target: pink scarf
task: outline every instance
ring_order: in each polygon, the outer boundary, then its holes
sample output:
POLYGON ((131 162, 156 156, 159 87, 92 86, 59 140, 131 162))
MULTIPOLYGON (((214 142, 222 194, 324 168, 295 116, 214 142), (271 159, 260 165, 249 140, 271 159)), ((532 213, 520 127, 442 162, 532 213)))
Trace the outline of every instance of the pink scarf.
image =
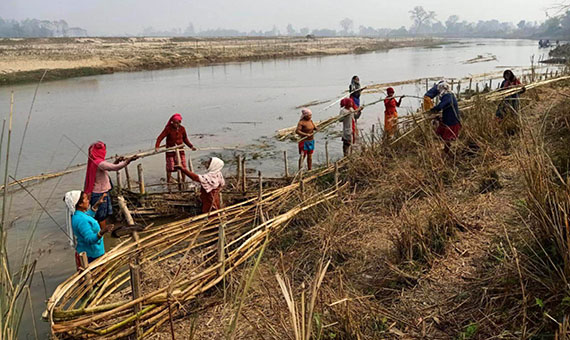
POLYGON ((92 144, 89 148, 89 153, 85 180, 84 191, 86 193, 92 193, 95 182, 97 168, 100 163, 105 160, 106 152, 106 146, 103 142, 99 141, 92 144))

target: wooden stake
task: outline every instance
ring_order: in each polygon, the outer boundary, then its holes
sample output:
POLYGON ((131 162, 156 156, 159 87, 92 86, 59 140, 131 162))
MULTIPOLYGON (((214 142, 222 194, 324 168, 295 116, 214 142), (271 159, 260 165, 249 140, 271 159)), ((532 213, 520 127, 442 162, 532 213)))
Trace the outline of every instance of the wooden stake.
POLYGON ((242 159, 241 161, 241 155, 238 155, 236 158, 236 163, 237 161, 236 168, 236 186, 238 187, 240 186, 241 168, 242 159))
POLYGON ((330 162, 329 157, 328 140, 325 143, 325 147, 326 163, 327 167, 329 166, 330 162))
POLYGON ((304 201, 304 190, 305 192, 303 176, 303 171, 302 169, 299 173, 300 187, 301 196, 304 201))
POLYGON ((426 77, 425 81, 426 93, 429 89, 429 79, 427 78, 426 77))
POLYGON ((470 78, 469 87, 469 92, 471 92, 472 88, 472 84, 473 80, 474 79, 470 78))
MULTIPOLYGON (((79 254, 80 260, 81 269, 85 271, 88 266, 89 262, 88 263, 88 258, 86 252, 82 252, 79 254)), ((90 291, 93 289, 92 275, 89 271, 85 276, 86 281, 90 291)))
POLYGON ((116 183, 117 191, 120 195, 121 194, 122 188, 121 174, 120 171, 116 171, 116 183))
POLYGON ((283 151, 284 163, 284 177, 287 178, 289 177, 288 163, 287 152, 286 150, 283 151))
POLYGON ((244 156, 242 159, 241 171, 242 169, 242 192, 245 194, 247 190, 247 185, 246 166, 246 161, 244 156))
POLYGON ((478 95, 479 91, 479 83, 476 83, 476 92, 478 95))
POLYGON ((218 257, 218 264, 219 262, 220 266, 218 269, 218 274, 222 277, 225 273, 225 250, 224 252, 225 244, 225 233, 224 226, 225 228, 225 223, 219 223, 218 232, 218 245, 217 249, 218 257))
MULTIPOLYGON (((375 140, 375 126, 376 125, 372 124, 371 131, 371 143, 374 144, 375 140)), ((327 164, 328 166, 328 161, 327 164)))
MULTIPOLYGON (((181 170, 177 170, 178 182, 178 187, 179 191, 181 191, 183 190, 182 175, 183 177, 182 172, 181 170)), ((180 149, 177 148, 175 151, 176 153, 176 162, 178 166, 182 166, 181 162, 180 149)))
POLYGON ((130 226, 134 225, 134 220, 126 204, 124 197, 121 195, 120 194, 117 198, 118 204, 123 214, 128 225, 130 226))
POLYGON ((339 169, 338 162, 335 162, 335 172, 334 176, 335 184, 335 189, 338 190, 339 186, 339 169))
POLYGON ((139 185, 139 190, 140 194, 144 195, 145 193, 145 186, 143 170, 142 163, 139 163, 137 166, 138 175, 139 185))
POLYGON ((259 189, 258 194, 258 198, 261 202, 263 190, 263 184, 261 171, 258 171, 258 179, 259 189))
POLYGON ((126 178, 127 189, 130 191, 132 191, 131 181, 130 179, 130 175, 128 169, 128 165, 124 167, 126 178))
MULTIPOLYGON (((132 295, 132 299, 136 300, 141 297, 141 285, 140 270, 140 266, 136 264, 129 264, 132 295)), ((143 330, 140 326, 139 318, 135 322, 135 330, 136 338, 138 339, 142 338, 143 330)), ((133 310, 135 314, 139 313, 142 309, 142 303, 140 302, 133 305, 133 310)))
POLYGON ((489 89, 491 92, 492 88, 492 83, 493 79, 491 78, 489 81, 489 89))
POLYGON ((191 172, 194 172, 194 166, 193 168, 192 158, 190 153, 189 152, 187 156, 188 160, 188 167, 191 172))
POLYGON ((461 86, 461 81, 458 81, 457 90, 457 97, 459 100, 460 96, 461 86))

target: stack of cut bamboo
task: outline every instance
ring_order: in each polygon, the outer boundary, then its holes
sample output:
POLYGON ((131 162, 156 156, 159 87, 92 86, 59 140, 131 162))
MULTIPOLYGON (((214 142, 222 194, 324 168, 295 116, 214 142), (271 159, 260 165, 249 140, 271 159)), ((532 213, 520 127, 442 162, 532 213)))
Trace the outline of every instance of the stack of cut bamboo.
MULTIPOLYGON (((333 183, 331 188, 304 200, 304 194, 298 195, 297 189, 304 189, 300 182, 296 182, 285 187, 265 193, 260 192, 259 197, 208 214, 204 214, 158 227, 145 236, 124 241, 100 258, 89 264, 85 270, 77 273, 58 286, 48 302, 46 313, 54 336, 75 338, 106 337, 118 338, 133 335, 142 338, 150 334, 182 309, 186 303, 220 282, 230 273, 259 250, 266 239, 286 226, 288 222, 298 214, 335 196, 338 189, 333 183), (160 268, 162 277, 153 277, 156 273, 144 273, 153 268, 160 268), (151 280, 160 282, 154 287, 144 287, 144 281, 151 280), (133 278, 141 275, 143 287, 133 278), (133 276, 134 267, 140 268, 140 272, 133 276), (174 276, 172 263, 179 268, 174 276)), ((336 167, 332 166, 314 172, 302 181, 306 183, 334 171, 336 167)))

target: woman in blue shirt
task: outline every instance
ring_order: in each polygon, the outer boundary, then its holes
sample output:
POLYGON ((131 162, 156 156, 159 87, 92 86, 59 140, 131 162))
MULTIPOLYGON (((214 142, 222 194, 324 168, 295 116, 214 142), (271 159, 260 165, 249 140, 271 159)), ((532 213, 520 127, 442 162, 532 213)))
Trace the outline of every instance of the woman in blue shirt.
POLYGON ((109 231, 107 227, 102 229, 94 217, 98 208, 105 198, 106 193, 98 200, 92 208, 90 208, 89 198, 87 194, 81 191, 73 191, 67 193, 64 199, 71 215, 72 212, 71 221, 71 225, 75 242, 75 246, 76 252, 75 256, 78 269, 80 268, 79 254, 85 252, 90 263, 105 253, 103 238, 104 234, 109 231))

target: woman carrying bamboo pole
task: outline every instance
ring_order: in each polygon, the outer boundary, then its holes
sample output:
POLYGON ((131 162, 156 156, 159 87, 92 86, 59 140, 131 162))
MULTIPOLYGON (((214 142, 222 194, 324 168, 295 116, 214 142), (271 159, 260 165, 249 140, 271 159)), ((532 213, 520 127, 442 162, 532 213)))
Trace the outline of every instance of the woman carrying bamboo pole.
MULTIPOLYGON (((186 144, 191 150, 196 151, 196 149, 189 140, 185 128, 181 125, 182 117, 178 112, 177 114, 172 115, 161 133, 158 137, 155 144, 155 150, 158 151, 162 140, 166 137, 166 147, 169 148, 180 145, 186 144)), ((171 152, 166 152, 166 167, 167 183, 172 183, 172 173, 177 170, 174 169, 175 164, 179 164, 186 170, 186 160, 184 151, 180 149, 179 154, 180 159, 177 159, 177 153, 173 151, 171 152)), ((184 175, 182 175, 180 180, 184 183, 184 175)))
POLYGON ((103 234, 111 230, 106 226, 102 227, 94 217, 99 208, 107 196, 105 192, 89 210, 90 204, 88 194, 82 191, 76 190, 65 193, 64 200, 67 207, 68 227, 71 227, 76 250, 75 255, 76 267, 79 272, 81 265, 79 253, 85 252, 87 256, 88 262, 91 262, 105 253, 103 238, 103 234))
POLYGON ((298 148, 300 157, 299 160, 299 170, 301 170, 303 165, 304 158, 307 157, 307 164, 308 170, 312 170, 312 156, 314 152, 315 148, 314 134, 317 130, 316 126, 312 120, 312 114, 311 110, 307 108, 303 108, 301 112, 302 112, 301 117, 296 129, 296 134, 302 137, 302 140, 298 142, 298 148))
POLYGON ((436 118, 439 122, 439 123, 436 129, 436 134, 440 136, 445 144, 444 151, 447 155, 450 151, 451 142, 457 138, 461 129, 460 114, 457 99, 446 82, 443 82, 438 85, 438 90, 440 98, 440 103, 429 111, 434 112, 432 113, 442 111, 442 115, 436 118))
POLYGON ((173 166, 176 170, 180 170, 194 181, 200 183, 201 187, 200 195, 200 199, 202 203, 202 212, 207 213, 221 208, 220 192, 225 184, 225 181, 222 173, 222 169, 225 163, 220 159, 216 157, 212 157, 209 161, 207 166, 208 172, 203 175, 199 175, 188 170, 188 169, 177 164, 173 166))
MULTIPOLYGON (((499 121, 503 119, 510 112, 516 115, 518 113, 520 105, 520 101, 519 94, 525 93, 526 89, 523 85, 520 92, 508 96, 500 103, 498 108, 496 112, 496 117, 499 121)), ((504 71, 503 76, 504 79, 501 84, 499 91, 503 91, 514 87, 522 85, 520 81, 514 74, 511 70, 508 69, 504 71)))
POLYGON ((119 171, 138 158, 138 156, 132 156, 126 159, 119 158, 113 163, 105 161, 106 153, 106 147, 105 143, 98 141, 90 146, 89 151, 85 181, 84 192, 89 196, 91 205, 95 205, 103 196, 103 201, 94 217, 99 223, 102 229, 106 229, 106 220, 108 216, 112 215, 112 208, 110 194, 112 187, 109 177, 108 171, 119 171))
POLYGON ((346 156, 349 154, 350 148, 356 141, 356 120, 360 118, 362 111, 363 107, 357 107, 351 98, 343 98, 340 103, 341 110, 340 111, 340 115, 345 116, 342 120, 343 126, 343 132, 342 136, 343 146, 343 155, 346 156))
POLYGON ((394 98, 395 91, 391 86, 386 91, 388 96, 384 100, 385 109, 384 126, 385 137, 392 138, 397 130, 397 118, 398 116, 396 107, 400 107, 402 100, 405 96, 401 96, 398 101, 394 98))

